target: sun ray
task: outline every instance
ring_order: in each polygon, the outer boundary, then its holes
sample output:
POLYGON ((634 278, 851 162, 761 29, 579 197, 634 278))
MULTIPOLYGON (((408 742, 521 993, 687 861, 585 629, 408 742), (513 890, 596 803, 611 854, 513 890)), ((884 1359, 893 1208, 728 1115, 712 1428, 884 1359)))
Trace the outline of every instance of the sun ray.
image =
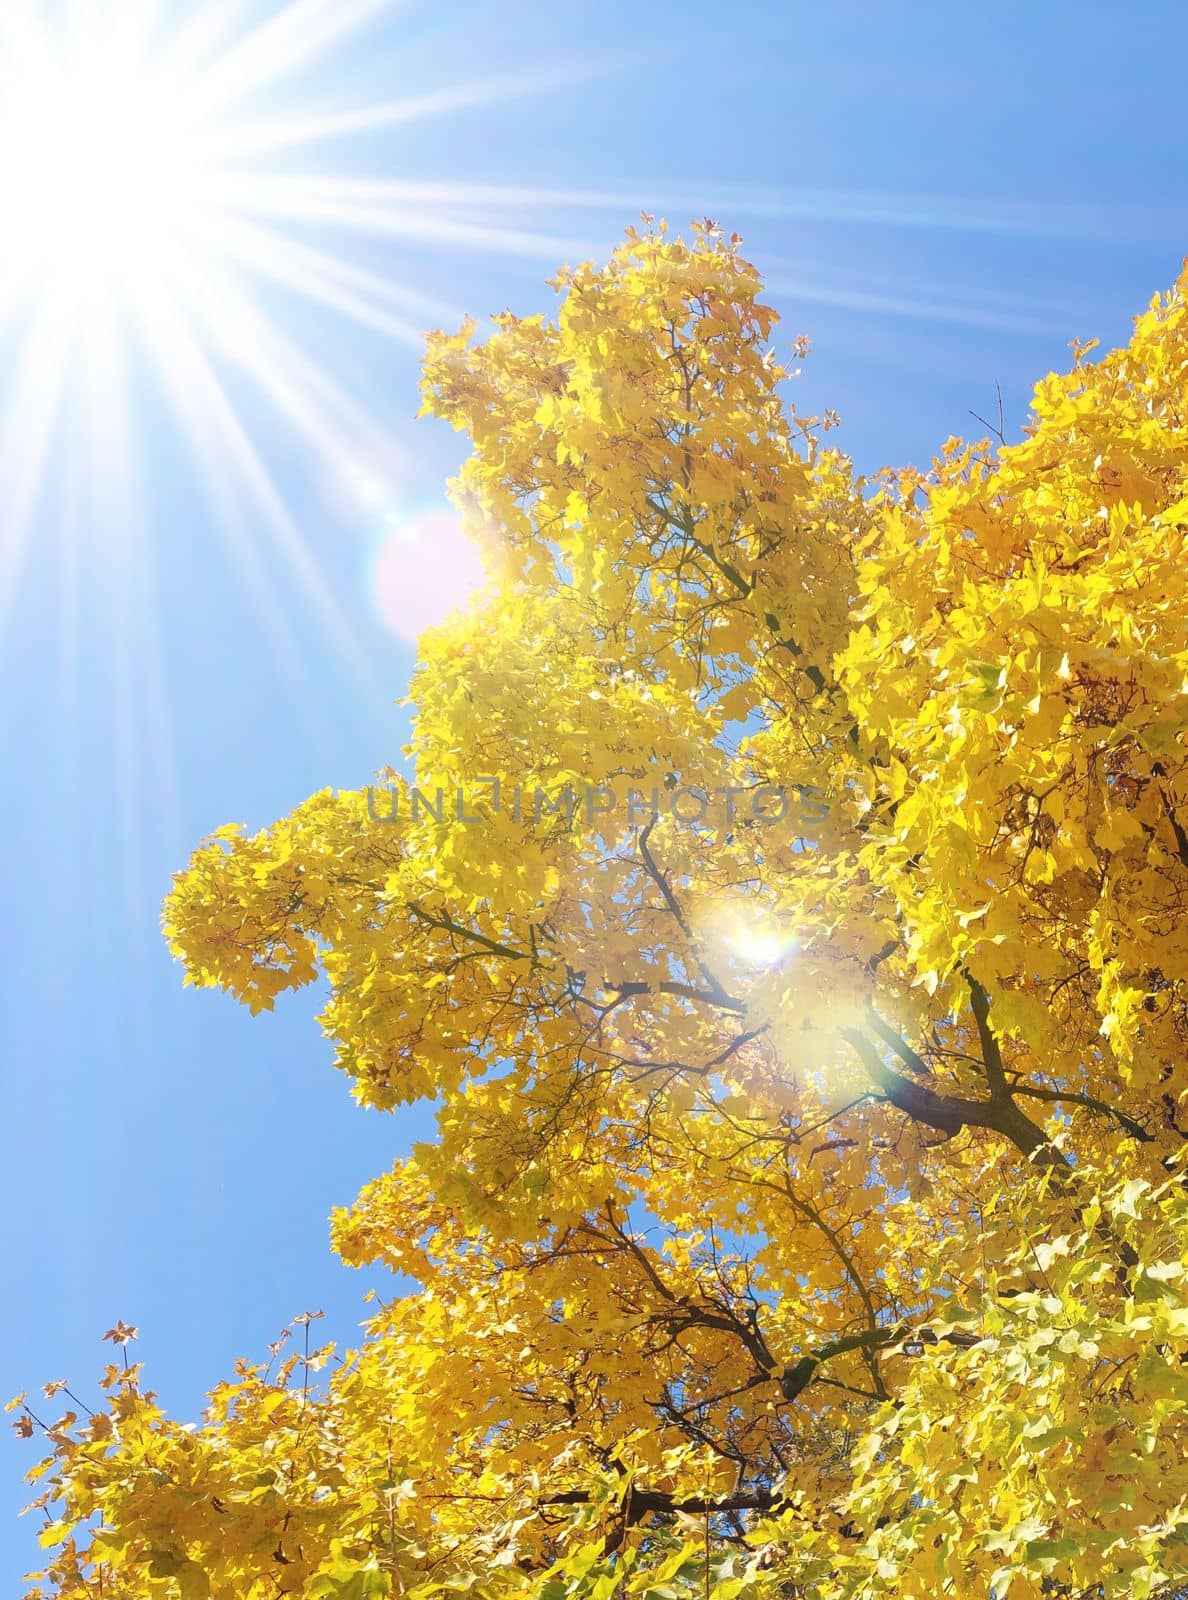
POLYGON ((373 105, 310 117, 272 120, 234 130, 219 139, 215 147, 220 158, 241 159, 291 147, 324 142, 425 120, 432 117, 521 99, 587 79, 604 68, 592 61, 577 66, 555 67, 546 72, 489 78, 480 83, 461 83, 373 105))
POLYGON ((242 503, 229 478, 227 434, 239 428, 238 418, 220 414, 231 408, 177 315, 146 308, 145 323, 162 361, 158 369, 169 398, 187 404, 186 438, 197 463, 201 488, 213 508, 212 529, 222 543, 240 589, 251 597, 252 613, 272 657, 295 694, 309 693, 313 687, 307 664, 259 539, 243 536, 246 529, 242 503))
POLYGON ((269 229, 245 222, 236 224, 227 223, 220 229, 219 240, 227 257, 242 264, 258 275, 297 291, 306 298, 417 349, 423 345, 423 324, 393 315, 369 301, 356 291, 359 286, 379 295, 373 275, 349 269, 334 258, 307 246, 300 245, 269 229), (336 276, 345 284, 353 283, 356 287, 340 287, 334 280, 336 276))
POLYGON ((110 521, 103 544, 90 550, 88 573, 103 634, 103 657, 111 675, 111 693, 106 696, 116 805, 120 823, 113 842, 128 925, 143 928, 142 908, 151 902, 136 841, 143 837, 148 807, 160 802, 160 774, 169 762, 167 733, 162 719, 160 665, 147 650, 144 625, 154 611, 142 601, 152 582, 145 564, 152 560, 144 520, 137 454, 126 405, 118 403, 128 387, 127 352, 115 316, 95 316, 82 331, 80 360, 86 448, 78 468, 86 498, 71 507, 70 520, 77 520, 87 504, 102 504, 110 521), (150 773, 158 793, 150 797, 150 773))
POLYGON ((190 284, 186 302, 200 321, 212 349, 219 350, 228 361, 238 364, 307 442, 324 457, 331 468, 348 480, 360 471, 360 461, 381 457, 390 444, 368 411, 291 341, 284 337, 270 318, 256 309, 233 285, 223 284, 216 293, 202 280, 190 284))
POLYGON ((19 574, 48 455, 66 373, 69 331, 61 300, 51 292, 44 297, 22 342, 5 408, 0 417, 0 619, 2 623, 19 574))
POLYGON ((389 198, 366 181, 340 178, 242 175, 229 179, 226 186, 227 205, 252 215, 293 222, 329 224, 351 231, 377 236, 421 239, 501 254, 524 255, 552 260, 598 249, 596 242, 486 223, 461 221, 441 213, 387 204, 389 198))
POLYGON ((1001 312, 948 302, 845 289, 802 281, 776 278, 769 283, 770 289, 791 299, 884 316, 1038 335, 1049 337, 1063 330, 1055 321, 1017 313, 1001 312))
POLYGON ((246 0, 208 0, 205 4, 192 11, 162 43, 157 57, 161 70, 174 81, 192 81, 217 53, 220 41, 228 37, 235 23, 247 10, 246 0))
MULTIPOLYGON (((548 189, 514 185, 426 180, 329 177, 323 176, 290 177, 275 184, 278 197, 304 192, 314 196, 331 196, 370 205, 389 203, 502 211, 511 207, 597 209, 621 213, 635 205, 637 197, 625 192, 548 189)), ((234 180, 227 191, 256 201, 260 194, 260 183, 247 173, 242 180, 234 180)))
POLYGON ((195 88, 196 98, 207 113, 222 111, 328 50, 335 43, 382 10, 394 11, 394 0, 291 0, 290 4, 261 24, 258 28, 232 48, 201 76, 195 88))
MULTIPOLYGON (((462 320, 463 312, 458 306, 441 298, 412 289, 396 280, 354 265, 345 259, 266 230, 259 230, 267 236, 267 255, 279 250, 286 260, 311 271, 311 285, 319 278, 325 283, 346 285, 362 294, 403 307, 419 319, 429 318, 447 322, 462 320)), ((403 337, 408 324, 400 322, 398 336, 403 337)), ((344 305, 341 309, 352 315, 351 308, 344 305)), ((423 345, 423 332, 418 339, 418 346, 423 345)))
MULTIPOLYGON (((260 513, 286 564, 297 581, 322 629, 370 697, 380 692, 372 670, 351 633, 328 586, 311 557, 293 517, 207 354, 182 311, 160 290, 150 292, 143 306, 142 325, 159 358, 158 369, 177 402, 185 401, 189 431, 207 486, 220 494, 227 469, 232 468, 260 513)), ((262 602, 269 585, 262 583, 262 572, 247 575, 262 602)), ((295 658, 287 624, 282 619, 280 631, 290 663, 295 658)), ((268 610, 275 618, 277 610, 270 600, 268 610)))

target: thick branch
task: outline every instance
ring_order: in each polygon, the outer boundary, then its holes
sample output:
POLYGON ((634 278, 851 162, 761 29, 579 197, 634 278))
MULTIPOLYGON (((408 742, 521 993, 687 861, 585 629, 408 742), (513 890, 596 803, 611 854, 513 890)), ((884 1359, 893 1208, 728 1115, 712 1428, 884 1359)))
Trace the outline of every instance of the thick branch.
POLYGON ((1000 1133, 1039 1167, 1067 1170, 1068 1164, 1058 1150, 1054 1148, 1041 1127, 1031 1121, 1008 1097, 1005 1102, 973 1100, 962 1097, 942 1095, 897 1073, 884 1062, 873 1042, 857 1029, 845 1029, 842 1035, 858 1054, 871 1078, 890 1103, 913 1119, 952 1137, 966 1127, 980 1127, 1000 1133))
POLYGON ((712 991, 698 989, 692 985, 677 981, 664 980, 654 984, 644 981, 608 982, 606 987, 618 997, 625 998, 657 992, 677 996, 699 1002, 713 1005, 736 1014, 743 1015, 746 1009, 742 1002, 724 993, 720 995, 712 991))
MULTIPOLYGON (((694 1496, 678 1497, 661 1491, 632 1488, 624 1501, 623 1516, 627 1524, 634 1524, 651 1514, 672 1515, 716 1514, 737 1511, 769 1511, 782 1502, 782 1496, 773 1490, 762 1488, 742 1490, 723 1496, 694 1496)), ((541 1507, 588 1504, 593 1497, 589 1490, 573 1489, 536 1502, 541 1507)))
POLYGON ((1009 1100, 1010 1094, 1000 1047, 989 1021, 990 1000, 986 990, 972 974, 966 971, 966 978, 970 989, 972 1010, 980 1041, 983 1063, 992 1101, 999 1102, 1009 1100))

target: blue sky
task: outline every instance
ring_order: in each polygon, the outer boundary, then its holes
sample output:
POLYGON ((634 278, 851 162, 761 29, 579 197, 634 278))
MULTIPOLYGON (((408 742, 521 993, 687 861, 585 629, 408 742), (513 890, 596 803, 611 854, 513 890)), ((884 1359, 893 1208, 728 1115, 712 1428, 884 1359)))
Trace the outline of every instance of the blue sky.
MULTIPOLYGON (((288 522, 289 552, 234 459, 195 455, 190 416, 142 349, 129 345, 126 400, 132 489, 116 500, 98 492, 87 460, 97 398, 67 353, 61 403, 28 516, 21 562, 0 563, 0 798, 5 999, 1 1031, 5 1320, 0 1330, 0 1374, 7 1393, 65 1376, 84 1398, 106 1356, 99 1337, 119 1316, 138 1325, 151 1383, 171 1409, 189 1416, 238 1354, 255 1355, 295 1313, 324 1306, 331 1335, 353 1338, 368 1281, 334 1264, 325 1218, 429 1126, 418 1111, 385 1117, 355 1109, 314 1022, 318 997, 305 994, 254 1020, 221 995, 186 990, 158 935, 159 902, 201 836, 230 819, 262 826, 319 787, 357 787, 399 752, 412 645, 385 625, 372 581, 378 550, 396 525, 431 529, 462 444, 443 426, 418 421, 416 345, 281 288, 254 284, 257 305, 368 417, 370 493, 357 495, 262 391, 251 350, 219 355, 221 381, 288 522)), ((680 223, 705 214, 742 233, 781 314, 780 337, 808 331, 814 343, 797 404, 842 413, 841 442, 862 469, 925 459, 948 434, 978 429, 968 410, 993 415, 1000 383, 1008 434, 1018 433, 1032 381, 1065 362, 1074 336, 1123 341, 1132 315, 1175 277, 1188 242, 1179 6, 883 4, 441 2, 381 5, 285 79, 286 105, 329 111, 472 86, 485 98, 339 138, 316 153, 322 175, 455 186, 411 207, 433 223, 386 236, 302 222, 300 238, 407 291, 402 314, 418 328, 472 313, 548 308, 547 278, 562 259, 604 254, 643 208, 680 223)), ((37 1558, 33 1527, 14 1521, 32 1451, 6 1436, 0 1451, 0 1581, 10 1588, 37 1558)), ((20 477, 28 417, 11 398, 32 311, 0 304, 0 467, 20 477)), ((231 39, 281 10, 280 0, 248 0, 225 8, 231 39)), ((0 533, 15 545, 11 488, 0 471, 0 533)), ((166 28, 196 10, 165 5, 166 28)))

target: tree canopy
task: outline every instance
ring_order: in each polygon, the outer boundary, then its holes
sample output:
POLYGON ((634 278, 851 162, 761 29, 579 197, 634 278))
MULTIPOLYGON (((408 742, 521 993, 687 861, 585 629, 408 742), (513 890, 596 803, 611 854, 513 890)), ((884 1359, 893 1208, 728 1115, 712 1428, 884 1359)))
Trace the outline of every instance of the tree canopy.
POLYGON ((257 1012, 299 985, 327 982, 324 1028, 358 1101, 382 1108, 435 1099, 438 1131, 333 1218, 333 1246, 348 1263, 383 1263, 405 1278, 352 1353, 298 1339, 236 1369, 195 1426, 165 1417, 134 1363, 109 1367, 93 1415, 18 1412, 21 1432, 45 1431, 46 1592, 65 1597, 612 1600, 1171 1594, 1188 1581, 1188 754, 1188 275, 1137 318, 1129 346, 1042 380, 1021 442, 948 440, 930 468, 860 481, 829 442, 832 420, 797 413, 756 268, 710 223, 680 239, 650 222, 609 259, 559 274, 557 312, 429 338, 424 410, 469 435, 472 450, 453 489, 490 572, 478 602, 420 640, 409 772, 354 792, 325 789, 258 834, 227 827, 200 846, 167 899, 166 933, 192 984, 222 986, 257 1012))

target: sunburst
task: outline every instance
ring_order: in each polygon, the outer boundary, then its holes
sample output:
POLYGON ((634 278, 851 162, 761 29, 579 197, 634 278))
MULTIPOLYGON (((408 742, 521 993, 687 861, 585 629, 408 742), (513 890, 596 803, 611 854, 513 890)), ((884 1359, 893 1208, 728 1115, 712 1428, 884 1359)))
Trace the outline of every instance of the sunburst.
POLYGON ((354 135, 366 134, 383 162, 389 147, 375 132, 491 100, 526 96, 549 80, 518 78, 426 89, 411 81, 390 101, 352 100, 349 85, 331 111, 306 105, 313 76, 322 101, 346 50, 369 28, 401 26, 395 0, 198 0, 165 16, 153 0, 3 0, 0 4, 0 332, 8 351, 0 386, 0 610, 10 594, 55 456, 55 430, 69 396, 71 426, 61 440, 74 462, 89 461, 100 479, 91 502, 124 495, 101 511, 105 525, 132 518, 136 453, 150 424, 129 369, 147 356, 166 406, 190 440, 201 475, 217 494, 231 481, 244 490, 310 590, 322 589, 262 447, 241 413, 244 378, 339 484, 372 481, 392 447, 359 395, 334 375, 333 341, 319 343, 276 308, 297 300, 398 341, 419 345, 423 329, 455 312, 362 260, 361 235, 433 249, 527 252, 555 261, 571 242, 491 224, 491 193, 478 185, 437 185, 416 174, 336 172, 335 156, 354 135))

